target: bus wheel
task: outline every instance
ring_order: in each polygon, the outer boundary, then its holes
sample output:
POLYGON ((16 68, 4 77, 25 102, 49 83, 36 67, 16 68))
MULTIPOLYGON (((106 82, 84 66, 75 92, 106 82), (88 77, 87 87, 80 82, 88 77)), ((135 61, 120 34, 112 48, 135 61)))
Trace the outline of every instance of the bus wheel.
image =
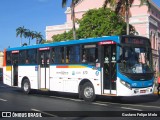
POLYGON ((28 79, 25 79, 22 84, 22 89, 25 94, 29 94, 31 89, 30 87, 30 83, 28 79))
POLYGON ((91 102, 95 100, 95 94, 93 86, 91 83, 88 82, 86 83, 82 86, 82 92, 81 90, 82 93, 81 94, 83 99, 87 102, 91 102))

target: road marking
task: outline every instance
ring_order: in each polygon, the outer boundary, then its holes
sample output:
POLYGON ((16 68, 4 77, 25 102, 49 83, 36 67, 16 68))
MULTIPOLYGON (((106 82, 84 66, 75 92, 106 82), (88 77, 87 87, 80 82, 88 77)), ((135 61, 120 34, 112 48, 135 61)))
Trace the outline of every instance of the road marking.
POLYGON ((108 106, 107 104, 99 103, 95 102, 91 103, 95 105, 108 106))
POLYGON ((79 102, 84 100, 76 99, 66 98, 62 97, 50 96, 48 97, 61 99, 67 100, 78 101, 79 102))
POLYGON ((141 111, 143 110, 137 109, 126 107, 121 107, 122 109, 133 110, 137 111, 141 111))
MULTIPOLYGON (((160 109, 160 106, 152 106, 140 105, 127 104, 114 103, 108 102, 102 102, 100 103, 107 104, 112 104, 119 105, 128 106, 139 107, 152 108, 156 108, 160 109)), ((101 101, 96 101, 99 102, 101 101)))
MULTIPOLYGON (((155 108, 160 109, 160 106, 152 106, 140 105, 126 104, 114 103, 108 102, 104 102, 98 101, 94 104, 105 106, 109 106, 106 104, 112 104, 126 106, 138 107, 151 108, 155 108)), ((62 99, 66 100, 70 100, 78 102, 81 102, 85 100, 76 99, 66 98, 62 97, 50 96, 48 97, 62 99)))
POLYGON ((59 117, 56 115, 45 112, 35 109, 30 109, 33 111, 39 112, 49 116, 52 117, 59 117))
POLYGON ((7 100, 0 98, 0 101, 2 101, 6 102, 7 100))

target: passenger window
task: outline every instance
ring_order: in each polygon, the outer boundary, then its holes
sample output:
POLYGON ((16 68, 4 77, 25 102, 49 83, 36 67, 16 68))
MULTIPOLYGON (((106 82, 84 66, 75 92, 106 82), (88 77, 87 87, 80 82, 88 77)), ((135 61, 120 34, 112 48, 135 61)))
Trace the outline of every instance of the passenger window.
POLYGON ((74 46, 70 46, 66 48, 66 63, 79 63, 80 61, 80 46, 78 45, 74 46))
POLYGON ((32 50, 27 50, 26 55, 26 63, 29 64, 27 63, 33 64, 37 64, 37 50, 35 49, 30 49, 32 50))
POLYGON ((19 64, 25 64, 26 60, 26 51, 24 50, 22 51, 20 51, 19 54, 19 64))
POLYGON ((94 44, 92 45, 84 45, 82 49, 82 62, 85 63, 93 63, 98 62, 98 49, 96 45, 94 44))
POLYGON ((53 62, 58 63, 64 63, 64 47, 56 47, 55 50, 55 61, 53 62))
POLYGON ((7 52, 7 65, 11 65, 11 52, 7 52))
POLYGON ((53 47, 51 50, 51 63, 55 63, 55 49, 53 47))

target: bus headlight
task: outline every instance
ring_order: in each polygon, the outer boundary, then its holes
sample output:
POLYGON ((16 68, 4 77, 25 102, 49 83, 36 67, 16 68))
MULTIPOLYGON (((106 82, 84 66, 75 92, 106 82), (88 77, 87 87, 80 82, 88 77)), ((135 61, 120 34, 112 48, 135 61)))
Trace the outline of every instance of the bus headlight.
POLYGON ((122 80, 120 80, 121 84, 122 84, 131 90, 132 90, 131 85, 128 83, 122 80))

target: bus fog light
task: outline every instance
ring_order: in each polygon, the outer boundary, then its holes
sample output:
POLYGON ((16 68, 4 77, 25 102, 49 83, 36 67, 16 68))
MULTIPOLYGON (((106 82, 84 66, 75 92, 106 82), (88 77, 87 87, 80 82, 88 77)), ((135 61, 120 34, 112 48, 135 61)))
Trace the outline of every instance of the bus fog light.
POLYGON ((128 83, 122 80, 120 80, 121 84, 122 84, 128 88, 132 90, 131 85, 128 83))
POLYGON ((135 94, 139 92, 138 90, 134 90, 134 92, 135 94))

